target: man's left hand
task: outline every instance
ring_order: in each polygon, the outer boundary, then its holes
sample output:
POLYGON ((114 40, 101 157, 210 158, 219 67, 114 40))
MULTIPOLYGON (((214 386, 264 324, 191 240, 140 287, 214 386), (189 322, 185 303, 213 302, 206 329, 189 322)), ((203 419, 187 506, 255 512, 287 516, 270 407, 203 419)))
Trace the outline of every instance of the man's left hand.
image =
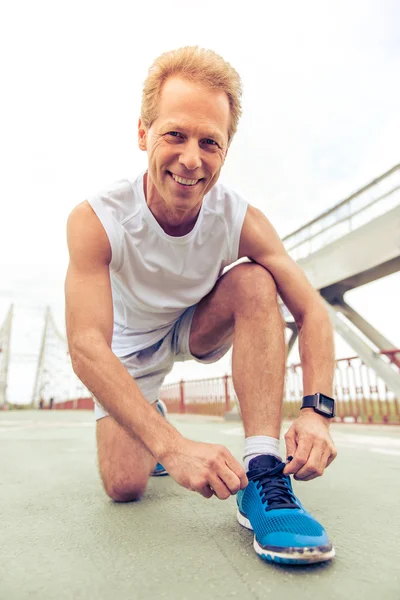
POLYGON ((308 481, 313 479, 322 475, 325 469, 337 457, 337 451, 331 437, 329 430, 329 420, 325 417, 317 413, 311 408, 305 408, 291 426, 285 436, 287 456, 293 456, 292 461, 287 464, 283 472, 286 475, 293 474, 296 480, 308 481))

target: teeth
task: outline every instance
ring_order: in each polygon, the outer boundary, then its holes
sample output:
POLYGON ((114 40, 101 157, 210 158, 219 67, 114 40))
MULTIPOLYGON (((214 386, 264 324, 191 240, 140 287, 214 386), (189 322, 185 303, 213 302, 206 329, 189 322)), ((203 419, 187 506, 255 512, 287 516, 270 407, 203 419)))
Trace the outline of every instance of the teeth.
POLYGON ((175 181, 182 184, 187 185, 194 185, 199 181, 197 180, 185 179, 171 173, 172 176, 175 181))

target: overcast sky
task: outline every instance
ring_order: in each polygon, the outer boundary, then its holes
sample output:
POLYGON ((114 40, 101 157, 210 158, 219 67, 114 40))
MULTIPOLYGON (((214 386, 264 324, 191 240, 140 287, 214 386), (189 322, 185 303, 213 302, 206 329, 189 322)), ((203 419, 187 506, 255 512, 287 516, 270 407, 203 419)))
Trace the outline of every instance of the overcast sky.
MULTIPOLYGON (((220 180, 234 188, 265 213, 283 237, 400 161, 400 3, 394 1, 310 2, 261 2, 204 1, 200 3, 151 1, 136 8, 135 2, 68 1, 64 2, 15 2, 2 9, 0 32, 0 49, 3 60, 0 119, 1 199, 0 234, 0 323, 11 301, 16 303, 13 344, 14 357, 10 377, 10 401, 29 401, 34 361, 23 363, 38 350, 44 305, 51 304, 59 328, 64 331, 63 282, 68 259, 65 238, 65 223, 71 208, 105 185, 123 177, 135 177, 146 165, 146 155, 137 150, 136 133, 142 86, 150 63, 162 52, 185 45, 199 45, 216 50, 238 70, 244 82, 243 115, 220 180)), ((399 346, 400 328, 398 316, 399 274, 353 292, 347 299, 399 346)), ((200 377, 229 370, 227 361, 209 368, 179 365, 171 377, 200 377)))

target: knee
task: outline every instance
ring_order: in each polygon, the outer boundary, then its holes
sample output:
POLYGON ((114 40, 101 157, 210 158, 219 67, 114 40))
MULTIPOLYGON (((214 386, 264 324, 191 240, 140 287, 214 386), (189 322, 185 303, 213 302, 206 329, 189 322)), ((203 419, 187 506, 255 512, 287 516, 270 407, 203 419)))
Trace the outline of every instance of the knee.
POLYGON ((232 292, 240 306, 249 306, 254 308, 265 307, 271 308, 271 305, 278 305, 277 288, 274 279, 267 269, 256 263, 241 263, 230 270, 227 274, 231 273, 231 280, 232 292))
POLYGON ((143 496, 147 486, 147 478, 145 478, 133 482, 123 480, 113 479, 106 481, 103 478, 103 484, 106 494, 115 502, 130 502, 139 500, 143 496))

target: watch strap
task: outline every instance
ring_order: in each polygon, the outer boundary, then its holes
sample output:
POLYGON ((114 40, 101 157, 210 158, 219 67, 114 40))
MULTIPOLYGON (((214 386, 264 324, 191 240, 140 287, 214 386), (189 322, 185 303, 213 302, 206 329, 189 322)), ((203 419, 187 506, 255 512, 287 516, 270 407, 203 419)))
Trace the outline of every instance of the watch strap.
POLYGON ((303 397, 302 405, 301 408, 314 408, 316 407, 318 402, 316 394, 312 394, 314 395, 308 395, 303 397))

